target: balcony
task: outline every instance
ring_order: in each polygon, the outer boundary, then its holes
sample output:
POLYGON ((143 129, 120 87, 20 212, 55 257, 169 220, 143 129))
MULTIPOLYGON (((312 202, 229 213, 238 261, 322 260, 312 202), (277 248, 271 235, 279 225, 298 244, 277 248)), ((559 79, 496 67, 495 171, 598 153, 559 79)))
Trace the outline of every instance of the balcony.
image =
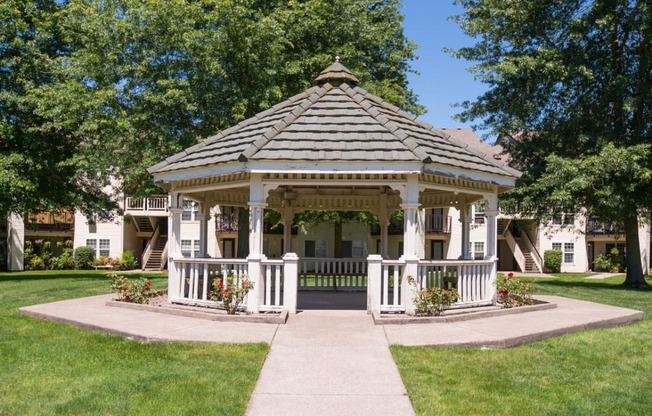
POLYGON ((623 224, 616 224, 604 222, 599 221, 595 219, 588 219, 586 226, 586 235, 624 235, 624 228, 623 224))
POLYGON ((27 218, 25 225, 26 231, 34 231, 41 232, 39 231, 52 232, 68 232, 74 230, 74 217, 72 213, 65 211, 67 212, 60 212, 56 213, 52 212, 44 212, 36 214, 30 214, 27 218))
MULTIPOLYGON (((425 230, 426 234, 451 234, 451 217, 438 214, 426 214, 425 219, 425 230)), ((388 235, 400 235, 404 233, 404 227, 402 223, 398 224, 394 224, 390 223, 388 227, 388 235)), ((372 235, 380 235, 380 225, 376 223, 371 226, 371 231, 372 235)))
POLYGON ((125 197, 125 205, 124 209, 127 214, 135 215, 166 216, 168 211, 168 199, 167 195, 155 195, 145 198, 125 197))
POLYGON ((236 232, 239 230, 238 221, 238 215, 236 211, 235 213, 225 214, 215 214, 215 221, 216 233, 227 233, 236 232))

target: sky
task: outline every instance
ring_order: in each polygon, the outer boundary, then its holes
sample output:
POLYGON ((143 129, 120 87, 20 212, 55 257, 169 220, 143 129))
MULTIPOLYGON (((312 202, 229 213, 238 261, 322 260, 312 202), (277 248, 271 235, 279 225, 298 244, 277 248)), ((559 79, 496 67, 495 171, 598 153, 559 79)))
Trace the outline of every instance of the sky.
MULTIPOLYGON (((461 108, 452 108, 453 104, 474 99, 486 91, 486 86, 473 78, 468 69, 470 62, 457 59, 442 51, 444 47, 455 49, 474 44, 473 39, 465 35, 456 23, 448 20, 449 17, 460 13, 462 9, 450 0, 403 0, 402 12, 405 16, 403 27, 407 37, 420 47, 415 51, 419 59, 410 63, 421 75, 410 74, 409 79, 410 88, 419 96, 419 103, 427 107, 428 112, 419 118, 439 128, 470 127, 473 123, 461 123, 453 119, 454 115, 460 112, 461 108)), ((484 131, 475 131, 483 135, 484 131)))

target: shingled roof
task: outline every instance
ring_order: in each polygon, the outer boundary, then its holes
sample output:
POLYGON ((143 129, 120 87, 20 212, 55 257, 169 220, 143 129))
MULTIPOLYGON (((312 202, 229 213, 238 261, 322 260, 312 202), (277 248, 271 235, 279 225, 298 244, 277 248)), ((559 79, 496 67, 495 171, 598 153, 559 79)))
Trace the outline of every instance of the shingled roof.
POLYGON ((316 162, 321 164, 332 162, 378 162, 388 164, 402 162, 416 162, 425 165, 440 165, 513 178, 518 177, 521 173, 508 167, 504 162, 483 154, 467 144, 456 140, 444 131, 435 128, 361 88, 356 77, 337 60, 315 79, 315 86, 195 145, 148 169, 151 174, 178 172, 191 169, 260 161, 316 162))

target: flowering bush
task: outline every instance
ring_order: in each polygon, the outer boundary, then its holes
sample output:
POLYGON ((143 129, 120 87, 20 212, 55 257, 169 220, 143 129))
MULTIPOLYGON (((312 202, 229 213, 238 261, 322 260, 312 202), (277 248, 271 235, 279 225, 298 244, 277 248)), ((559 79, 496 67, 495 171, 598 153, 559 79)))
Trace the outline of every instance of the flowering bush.
MULTIPOLYGON (((454 288, 448 289, 436 287, 421 289, 417 294, 414 300, 415 310, 415 316, 439 316, 454 303, 458 300, 459 296, 458 291, 454 288)), ((407 279, 410 285, 416 287, 416 280, 409 275, 407 279)))
POLYGON ((509 308, 532 304, 533 302, 530 292, 530 286, 526 283, 520 281, 520 279, 514 277, 514 274, 510 272, 507 276, 502 279, 497 279, 496 283, 497 289, 497 301, 501 304, 503 308, 509 308))
POLYGON ((213 290, 211 293, 211 299, 219 303, 217 304, 222 304, 228 314, 235 314, 241 306, 245 297, 249 291, 253 289, 254 285, 245 275, 241 275, 237 278, 231 273, 229 273, 226 278, 226 284, 221 277, 216 279, 212 282, 213 290))
POLYGON ((158 291, 152 291, 151 282, 145 279, 139 281, 131 282, 124 276, 111 273, 109 275, 109 279, 111 283, 111 289, 116 292, 118 296, 117 300, 121 301, 144 304, 149 303, 151 298, 158 297, 161 293, 158 291))

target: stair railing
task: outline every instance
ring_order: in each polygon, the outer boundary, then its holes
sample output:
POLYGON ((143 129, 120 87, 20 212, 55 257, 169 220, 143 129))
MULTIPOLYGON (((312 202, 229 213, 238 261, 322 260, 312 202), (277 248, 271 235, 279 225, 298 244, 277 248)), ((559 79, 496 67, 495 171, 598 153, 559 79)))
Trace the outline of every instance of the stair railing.
POLYGON ((529 250, 535 265, 539 272, 542 273, 543 271, 543 261, 537 249, 535 248, 528 235, 527 232, 522 232, 522 240, 527 248, 529 250))
POLYGON ((168 254, 169 240, 166 240, 166 241, 161 257, 161 262, 159 268, 159 270, 164 270, 168 260, 168 254))
POLYGON ((515 259, 519 266, 522 271, 526 271, 526 261, 525 256, 522 251, 520 247, 514 238, 510 230, 505 232, 505 238, 508 245, 513 254, 515 259))
POLYGON ((158 223, 149 241, 146 246, 144 251, 141 257, 141 266, 142 270, 145 270, 146 265, 151 255, 156 242, 160 234, 160 227, 158 223))

